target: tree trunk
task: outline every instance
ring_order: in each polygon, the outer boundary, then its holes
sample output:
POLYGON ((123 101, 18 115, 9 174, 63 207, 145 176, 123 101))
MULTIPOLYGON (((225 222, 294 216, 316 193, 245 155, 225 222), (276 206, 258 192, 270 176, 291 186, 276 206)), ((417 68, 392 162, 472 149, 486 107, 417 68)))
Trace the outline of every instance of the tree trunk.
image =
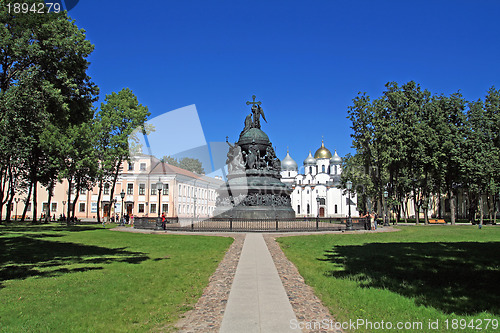
POLYGON ((456 221, 455 210, 455 197, 453 189, 450 189, 449 192, 450 204, 451 222, 452 225, 455 225, 456 221))
POLYGON ((414 195, 414 203, 415 213, 416 225, 418 225, 420 221, 418 220, 420 220, 419 216, 420 206, 418 205, 418 201, 416 197, 414 195))
POLYGON ((438 193, 437 202, 438 200, 437 204, 437 208, 438 210, 437 217, 438 219, 442 219, 443 218, 443 214, 441 212, 442 208, 443 210, 443 205, 441 201, 442 201, 441 198, 441 193, 438 193))
POLYGON ((483 196, 481 192, 479 199, 480 209, 480 225, 483 225, 484 214, 483 209, 483 196))
POLYGON ((74 221, 75 223, 75 216, 76 204, 79 197, 80 189, 75 187, 75 193, 76 191, 75 198, 73 201, 71 213, 73 223, 74 221))
POLYGON ((21 218, 21 222, 24 222, 27 213, 27 209, 30 202, 32 191, 32 184, 30 184, 29 187, 28 194, 26 198, 25 199, 24 203, 25 203, 22 216, 21 218))
POLYGON ((122 160, 120 159, 117 163, 115 170, 115 174, 113 176, 112 184, 110 192, 110 209, 107 220, 108 223, 110 218, 114 213, 114 207, 113 200, 115 187, 117 179, 119 172, 120 165, 122 164, 122 160))
MULTIPOLYGON (((9 182, 9 190, 8 194, 9 198, 8 199, 7 204, 6 221, 11 221, 11 217, 12 213, 11 207, 13 207, 13 201, 15 193, 14 185, 11 180, 11 182, 9 182)), ((1 215, 1 210, 0 213, 1 215)))
MULTIPOLYGON (((496 203, 496 200, 494 202, 495 206, 494 204, 495 207, 494 220, 493 224, 494 223, 495 226, 496 224, 496 223, 498 211, 496 203)), ((499 194, 498 199, 500 201, 500 196, 499 194)), ((500 202, 499 204, 500 207, 500 202)), ((495 197, 496 198, 496 194, 495 197)))
POLYGON ((66 222, 68 226, 70 223, 70 217, 71 209, 70 205, 71 199, 72 178, 73 177, 69 178, 68 179, 67 204, 68 204, 66 218, 66 222))
POLYGON ((48 195, 48 204, 47 211, 46 222, 49 222, 51 218, 51 202, 53 194, 54 187, 55 185, 54 181, 50 181, 49 184, 47 191, 48 195))
POLYGON ((101 223, 100 210, 100 206, 101 198, 102 194, 103 182, 101 179, 99 182, 99 189, 97 203, 97 217, 98 223, 101 223))
POLYGON ((37 221, 37 181, 36 176, 35 179, 33 181, 33 205, 32 209, 33 213, 33 221, 31 222, 36 223, 37 221))

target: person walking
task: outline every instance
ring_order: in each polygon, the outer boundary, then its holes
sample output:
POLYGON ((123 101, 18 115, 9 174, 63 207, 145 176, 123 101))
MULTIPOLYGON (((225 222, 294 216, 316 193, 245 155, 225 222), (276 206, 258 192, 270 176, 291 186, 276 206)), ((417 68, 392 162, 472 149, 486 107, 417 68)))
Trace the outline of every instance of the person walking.
POLYGON ((162 224, 163 231, 164 230, 166 230, 166 219, 165 212, 162 212, 161 218, 162 224))

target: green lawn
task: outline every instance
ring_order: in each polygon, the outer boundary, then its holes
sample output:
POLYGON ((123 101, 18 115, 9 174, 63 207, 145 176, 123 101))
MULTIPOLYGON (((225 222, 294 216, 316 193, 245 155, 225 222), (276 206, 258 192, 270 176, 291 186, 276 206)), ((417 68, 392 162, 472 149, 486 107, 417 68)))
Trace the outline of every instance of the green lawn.
POLYGON ((0 332, 140 332, 163 329, 170 330, 179 315, 191 308, 200 296, 210 277, 232 242, 231 238, 198 236, 136 234, 112 231, 98 226, 83 226, 69 227, 52 225, 36 226, 11 226, 0 226, 0 332))
POLYGON ((301 274, 339 322, 360 322, 357 332, 389 331, 394 332, 477 332, 481 325, 483 332, 500 332, 500 328, 493 329, 493 324, 497 325, 500 319, 500 227, 486 226, 481 230, 472 226, 401 226, 402 231, 390 233, 316 235, 278 238, 278 241, 287 256, 298 268, 301 274), (394 328, 399 323, 422 323, 422 329, 399 330, 394 328), (393 324, 393 330, 367 329, 368 321, 375 325, 382 322, 393 324), (428 327, 430 320, 433 324, 438 320, 437 326, 428 327), (487 328, 488 319, 494 319, 487 328), (469 327, 473 319, 474 328, 469 327))

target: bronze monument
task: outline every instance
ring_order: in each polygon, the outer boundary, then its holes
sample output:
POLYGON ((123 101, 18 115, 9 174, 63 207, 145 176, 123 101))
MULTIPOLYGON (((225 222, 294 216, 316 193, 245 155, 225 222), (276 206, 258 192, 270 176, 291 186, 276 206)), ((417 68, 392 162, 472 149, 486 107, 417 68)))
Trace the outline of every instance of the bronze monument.
POLYGON ((251 110, 252 114, 246 116, 243 129, 239 136, 239 140, 232 145, 226 140, 229 146, 227 157, 228 172, 226 184, 219 188, 216 209, 214 213, 215 218, 266 219, 278 219, 295 218, 295 213, 291 206, 290 198, 291 188, 280 181, 281 162, 277 157, 268 136, 261 130, 260 117, 267 123, 260 102, 256 102, 254 94, 252 102, 246 102, 247 105, 252 105, 251 110))

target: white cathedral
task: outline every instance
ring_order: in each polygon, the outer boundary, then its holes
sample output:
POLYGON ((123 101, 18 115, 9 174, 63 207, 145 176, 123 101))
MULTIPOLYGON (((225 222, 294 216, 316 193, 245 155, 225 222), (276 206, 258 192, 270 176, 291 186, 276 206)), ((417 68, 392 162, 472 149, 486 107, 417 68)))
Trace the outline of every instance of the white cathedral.
POLYGON ((291 197, 291 201, 292 207, 298 217, 344 217, 348 216, 348 205, 351 204, 351 217, 359 217, 359 212, 357 209, 357 197, 354 196, 348 201, 348 193, 343 194, 344 190, 338 187, 340 185, 341 165, 342 160, 335 150, 333 157, 329 150, 324 145, 323 140, 321 146, 315 153, 313 158, 311 151, 303 163, 304 167, 304 174, 300 174, 297 163, 293 160, 288 151, 286 157, 281 161, 282 172, 281 170, 282 182, 290 186, 293 190, 291 197))

